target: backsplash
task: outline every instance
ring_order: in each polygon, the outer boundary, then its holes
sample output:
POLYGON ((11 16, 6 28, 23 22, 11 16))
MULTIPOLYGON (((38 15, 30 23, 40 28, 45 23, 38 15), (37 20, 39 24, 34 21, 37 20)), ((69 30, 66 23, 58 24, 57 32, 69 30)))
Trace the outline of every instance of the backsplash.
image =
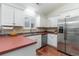
MULTIPOLYGON (((7 29, 3 29, 2 33, 3 31, 3 34, 9 34, 14 30, 15 30, 16 33, 22 33, 35 32, 42 32, 46 30, 44 29, 37 29, 39 28, 33 29, 24 29, 21 27, 14 27, 14 29, 7 29)), ((47 29, 46 31, 54 33, 57 33, 57 28, 53 28, 51 29, 47 29)))

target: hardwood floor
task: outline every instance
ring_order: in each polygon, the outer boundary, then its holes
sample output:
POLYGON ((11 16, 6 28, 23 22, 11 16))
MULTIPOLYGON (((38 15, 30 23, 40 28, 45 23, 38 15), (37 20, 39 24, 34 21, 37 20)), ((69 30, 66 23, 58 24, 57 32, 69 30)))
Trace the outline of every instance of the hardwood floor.
POLYGON ((37 55, 42 56, 66 56, 66 55, 58 51, 56 51, 58 50, 54 48, 49 46, 46 46, 42 48, 37 50, 37 55))

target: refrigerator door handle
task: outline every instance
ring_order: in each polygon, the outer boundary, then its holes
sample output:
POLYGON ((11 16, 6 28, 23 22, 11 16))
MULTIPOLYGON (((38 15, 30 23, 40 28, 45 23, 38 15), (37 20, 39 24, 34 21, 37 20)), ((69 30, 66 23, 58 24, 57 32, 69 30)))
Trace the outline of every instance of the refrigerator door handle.
POLYGON ((69 15, 65 17, 64 20, 64 40, 67 40, 67 19, 71 18, 70 17, 69 15))
POLYGON ((64 28, 64 40, 67 40, 67 28, 66 19, 65 17, 64 26, 63 30, 64 28))

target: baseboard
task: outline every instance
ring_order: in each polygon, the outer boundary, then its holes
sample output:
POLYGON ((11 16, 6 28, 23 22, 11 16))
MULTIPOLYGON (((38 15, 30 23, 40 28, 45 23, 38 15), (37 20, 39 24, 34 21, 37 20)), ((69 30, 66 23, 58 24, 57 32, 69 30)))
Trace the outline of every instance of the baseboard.
POLYGON ((46 45, 49 46, 55 49, 57 49, 57 48, 49 44, 46 45))

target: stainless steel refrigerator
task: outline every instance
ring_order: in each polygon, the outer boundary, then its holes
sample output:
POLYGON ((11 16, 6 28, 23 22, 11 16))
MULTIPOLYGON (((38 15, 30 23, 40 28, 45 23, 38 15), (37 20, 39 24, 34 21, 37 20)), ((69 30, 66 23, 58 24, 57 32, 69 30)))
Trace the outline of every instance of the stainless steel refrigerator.
POLYGON ((77 17, 65 17, 64 19, 60 19, 58 22, 58 33, 59 31, 58 36, 58 50, 67 54, 77 56, 79 55, 79 16, 75 16, 77 17))

